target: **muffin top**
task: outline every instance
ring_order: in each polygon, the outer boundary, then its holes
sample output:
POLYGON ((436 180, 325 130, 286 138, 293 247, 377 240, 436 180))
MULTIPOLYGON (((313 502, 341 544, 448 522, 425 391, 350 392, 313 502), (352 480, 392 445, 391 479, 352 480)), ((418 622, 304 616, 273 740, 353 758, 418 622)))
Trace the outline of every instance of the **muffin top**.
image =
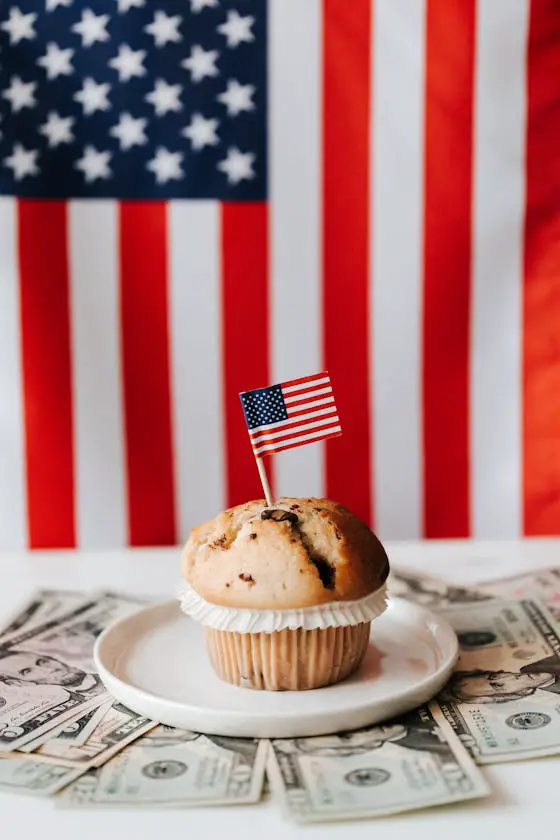
POLYGON ((193 529, 182 553, 181 574, 198 594, 211 603, 240 608, 265 609, 294 609, 336 601, 358 600, 383 586, 389 572, 389 562, 384 548, 370 529, 344 506, 326 499, 306 498, 281 498, 272 508, 266 507, 265 500, 255 500, 224 511, 213 519, 193 529))

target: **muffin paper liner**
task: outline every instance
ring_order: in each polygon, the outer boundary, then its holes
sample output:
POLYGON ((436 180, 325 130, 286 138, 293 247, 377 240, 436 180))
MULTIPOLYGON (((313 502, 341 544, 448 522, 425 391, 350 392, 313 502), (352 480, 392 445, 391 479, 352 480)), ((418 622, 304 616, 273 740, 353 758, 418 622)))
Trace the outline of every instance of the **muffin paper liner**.
POLYGON ((328 603, 297 609, 255 609, 227 607, 210 603, 197 593, 186 581, 182 579, 177 594, 180 605, 183 612, 206 627, 218 630, 244 634, 271 633, 287 629, 300 629, 309 630, 351 626, 368 622, 382 614, 387 606, 387 594, 385 585, 361 599, 350 601, 333 601, 328 603))

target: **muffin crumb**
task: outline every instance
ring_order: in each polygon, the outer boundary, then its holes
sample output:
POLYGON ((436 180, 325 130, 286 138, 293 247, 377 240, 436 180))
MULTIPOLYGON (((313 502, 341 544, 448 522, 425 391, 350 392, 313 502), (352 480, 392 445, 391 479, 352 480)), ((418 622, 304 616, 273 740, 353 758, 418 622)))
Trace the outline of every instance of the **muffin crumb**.
POLYGON ((240 580, 246 582, 250 585, 254 585, 256 581, 254 579, 251 574, 241 573, 238 576, 240 580))

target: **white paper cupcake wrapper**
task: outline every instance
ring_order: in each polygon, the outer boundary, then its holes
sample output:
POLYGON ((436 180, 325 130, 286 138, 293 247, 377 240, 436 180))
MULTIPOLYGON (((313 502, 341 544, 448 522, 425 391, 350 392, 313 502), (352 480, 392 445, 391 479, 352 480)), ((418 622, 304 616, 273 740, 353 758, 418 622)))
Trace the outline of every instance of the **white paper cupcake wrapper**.
POLYGON ((386 585, 359 600, 331 602, 311 607, 278 610, 266 609, 259 610, 234 608, 212 604, 199 595, 186 581, 182 580, 178 589, 178 599, 183 612, 203 625, 218 630, 242 633, 268 633, 288 629, 302 628, 306 630, 355 625, 370 621, 383 613, 387 606, 386 585))

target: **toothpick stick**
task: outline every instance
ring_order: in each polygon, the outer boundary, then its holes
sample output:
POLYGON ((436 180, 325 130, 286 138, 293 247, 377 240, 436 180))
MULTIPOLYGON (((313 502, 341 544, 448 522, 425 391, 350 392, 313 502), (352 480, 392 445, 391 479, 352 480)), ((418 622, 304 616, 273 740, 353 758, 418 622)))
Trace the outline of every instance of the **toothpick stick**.
POLYGON ((269 507, 273 505, 273 501, 272 497, 271 490, 266 472, 262 458, 256 457, 257 464, 261 481, 265 496, 267 504, 269 507))

